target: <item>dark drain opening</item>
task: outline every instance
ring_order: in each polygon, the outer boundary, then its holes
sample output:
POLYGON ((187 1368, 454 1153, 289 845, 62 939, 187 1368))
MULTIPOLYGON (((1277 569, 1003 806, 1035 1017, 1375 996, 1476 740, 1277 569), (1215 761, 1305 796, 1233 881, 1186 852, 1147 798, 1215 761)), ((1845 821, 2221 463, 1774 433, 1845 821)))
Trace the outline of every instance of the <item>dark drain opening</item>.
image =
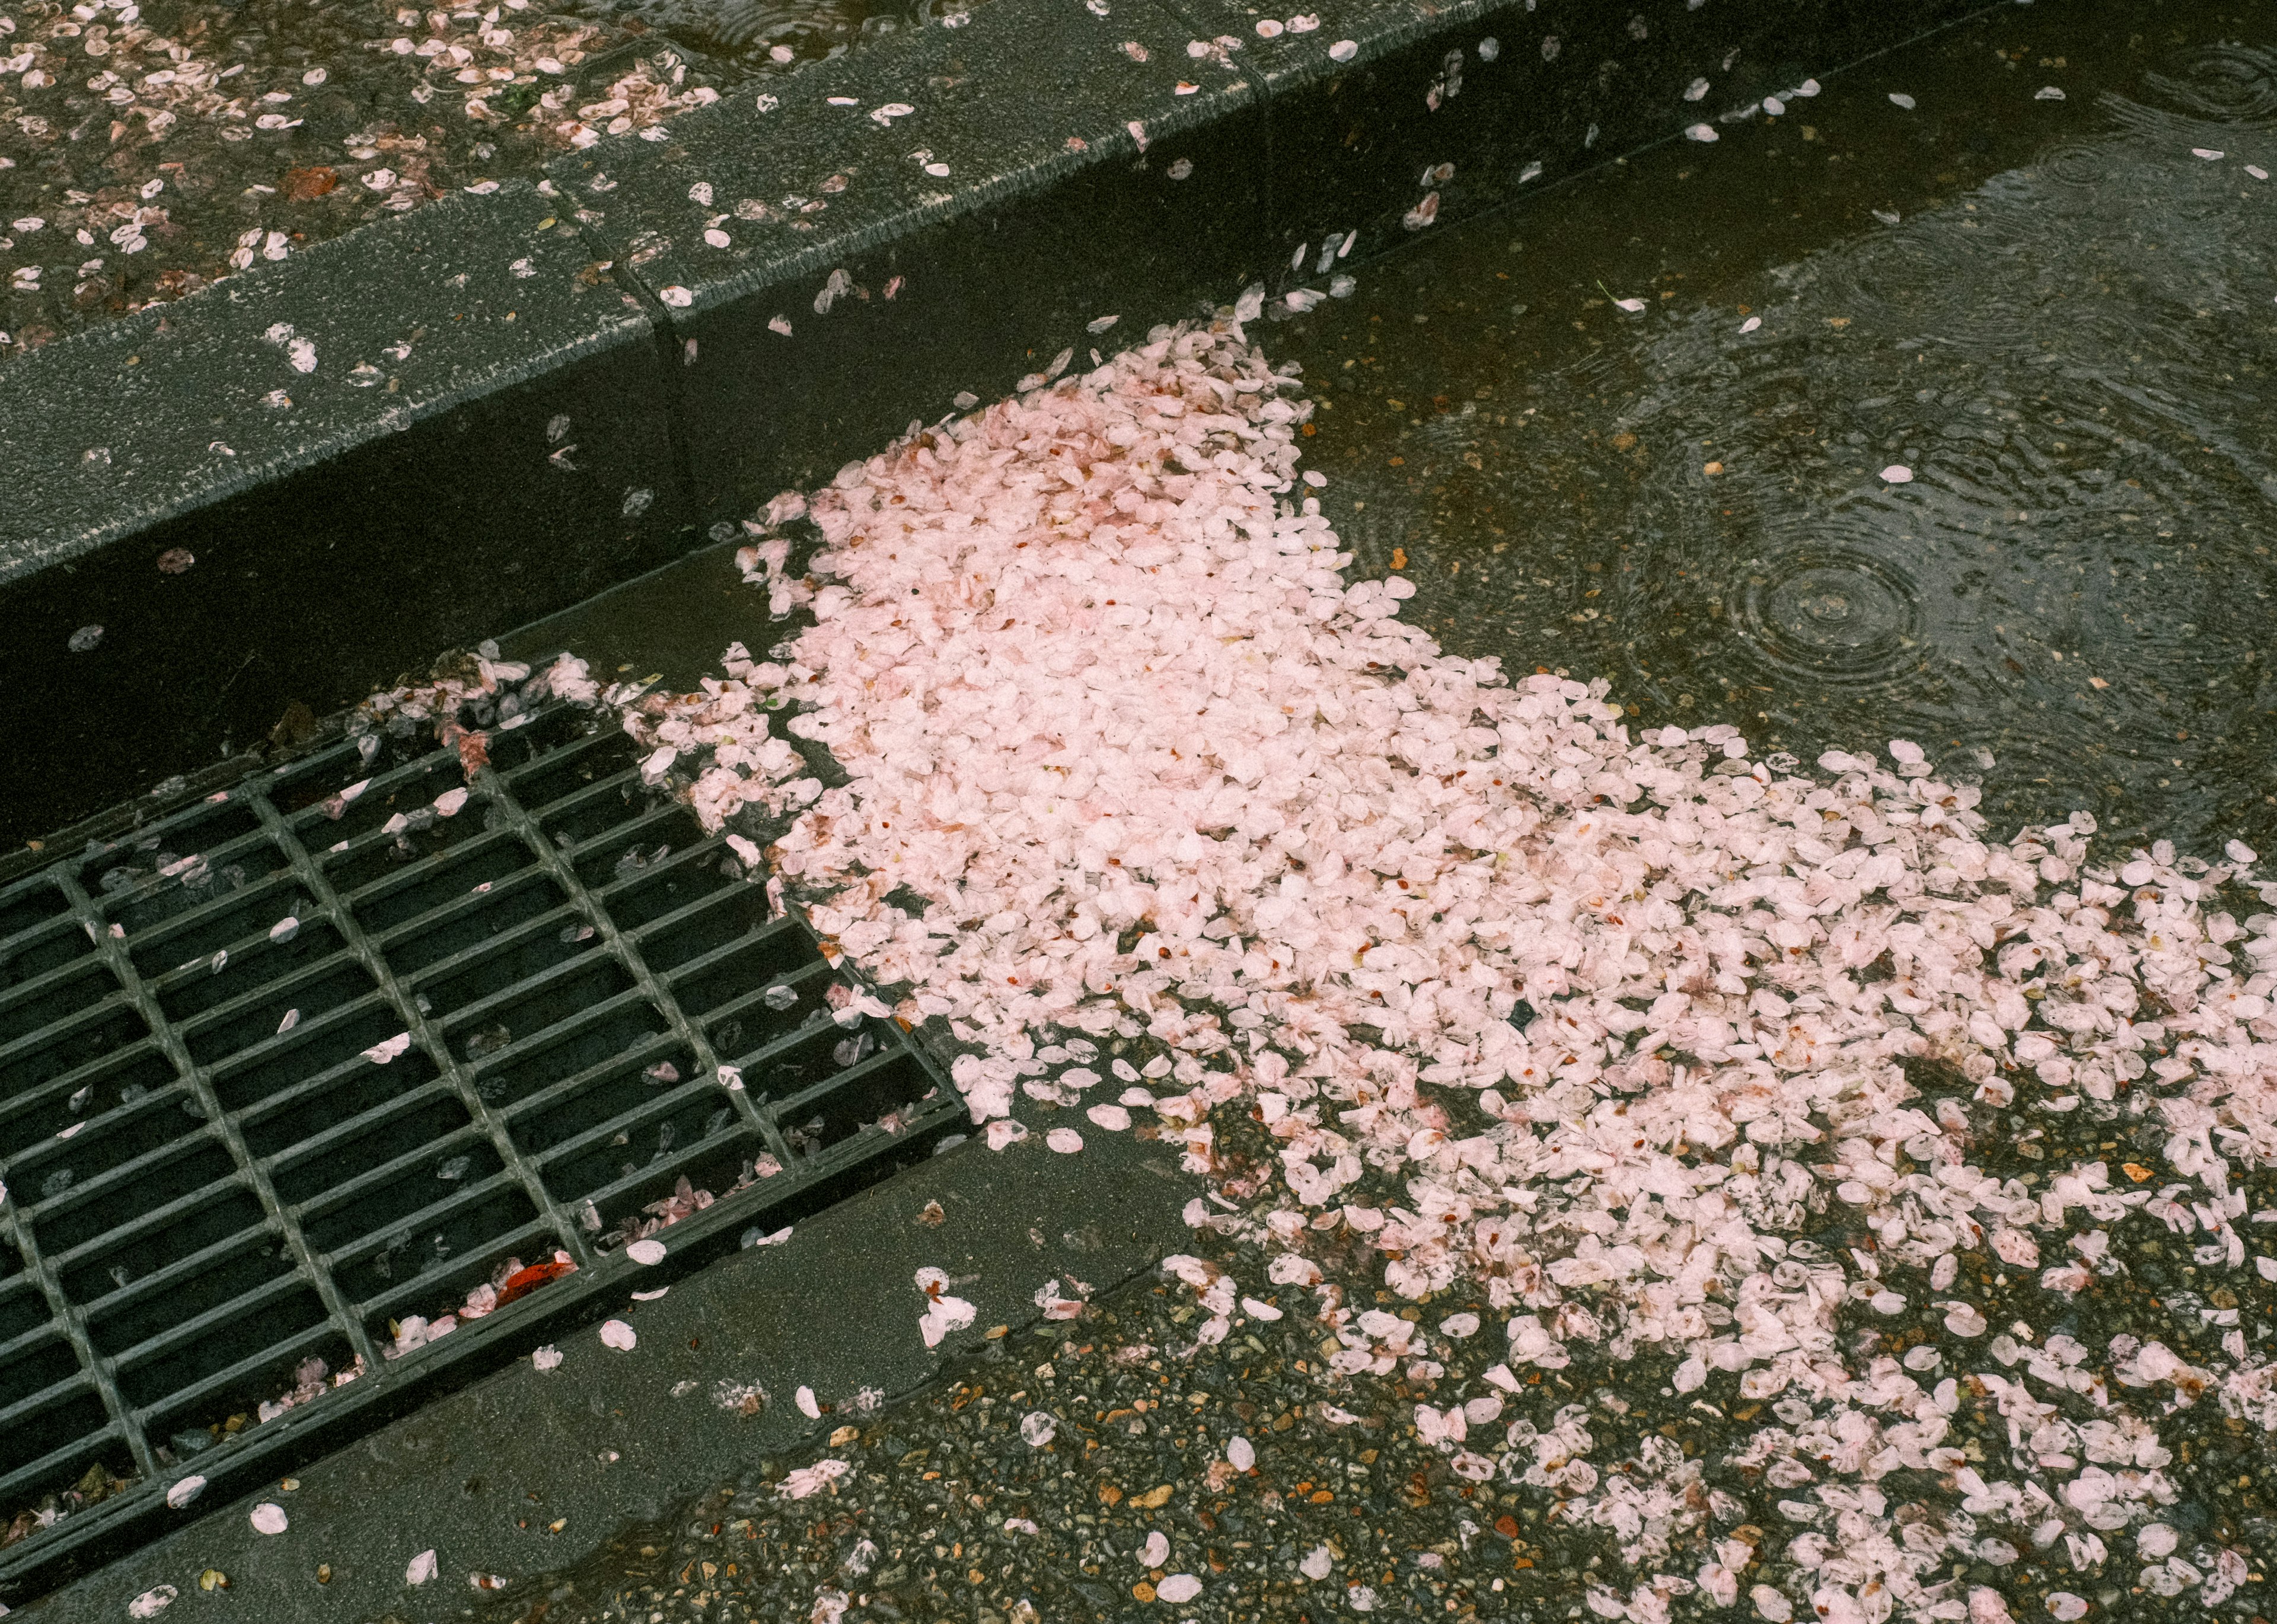
POLYGON ((492 734, 490 769, 468 787, 456 751, 340 743, 66 857, 0 891, 0 1597, 21 1600, 195 1513, 167 1506, 168 1491, 196 1474, 214 1505, 401 1414, 650 1285, 838 1202, 928 1154, 963 1117, 953 1090, 893 1021, 839 1022, 829 988, 841 979, 801 924, 769 918, 763 891, 683 808, 641 784, 630 741, 565 706, 492 734), (631 1264, 624 1242, 653 1232, 669 1247, 660 1269, 631 1264))

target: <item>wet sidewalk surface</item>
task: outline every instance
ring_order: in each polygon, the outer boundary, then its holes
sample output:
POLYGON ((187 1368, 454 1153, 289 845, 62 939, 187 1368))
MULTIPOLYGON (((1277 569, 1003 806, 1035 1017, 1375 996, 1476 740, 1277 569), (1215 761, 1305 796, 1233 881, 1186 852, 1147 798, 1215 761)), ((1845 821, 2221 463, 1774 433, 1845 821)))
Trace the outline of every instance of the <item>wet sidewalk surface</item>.
POLYGON ((371 0, 103 0, 0 2, 0 361, 113 316, 179 298, 232 273, 465 189, 481 192, 510 179, 540 179, 549 160, 613 134, 663 138, 671 118, 749 87, 755 96, 801 63, 962 10, 892 0, 720 1, 674 0, 488 0, 428 7, 371 0))

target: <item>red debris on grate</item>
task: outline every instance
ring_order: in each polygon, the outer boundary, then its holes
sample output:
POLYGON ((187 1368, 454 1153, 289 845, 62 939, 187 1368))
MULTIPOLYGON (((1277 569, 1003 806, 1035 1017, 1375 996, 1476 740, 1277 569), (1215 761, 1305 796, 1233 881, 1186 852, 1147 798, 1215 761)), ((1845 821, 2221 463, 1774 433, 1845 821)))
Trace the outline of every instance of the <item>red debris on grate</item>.
POLYGON ((552 1281, 575 1270, 576 1267, 574 1262, 559 1259, 524 1268, 510 1275, 498 1292, 496 1306, 502 1308, 552 1281))

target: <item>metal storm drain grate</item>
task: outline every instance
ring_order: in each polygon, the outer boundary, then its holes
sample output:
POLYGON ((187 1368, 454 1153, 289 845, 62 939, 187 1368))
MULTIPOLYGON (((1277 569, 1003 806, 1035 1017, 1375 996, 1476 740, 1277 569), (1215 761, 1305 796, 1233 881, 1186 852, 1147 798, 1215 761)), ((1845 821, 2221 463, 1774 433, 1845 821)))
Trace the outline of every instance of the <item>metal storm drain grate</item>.
POLYGON ((436 749, 390 766, 340 743, 0 888, 0 1594, 28 1595, 161 1528, 194 1475, 225 1497, 403 1412, 629 1290, 628 1242, 660 1232, 676 1265, 696 1262, 838 1201, 928 1153, 963 1114, 950 1088, 893 1021, 857 1015, 803 925, 770 915, 764 893, 684 808, 641 786, 630 740, 564 706, 491 736, 491 766, 461 801, 459 756, 436 749))

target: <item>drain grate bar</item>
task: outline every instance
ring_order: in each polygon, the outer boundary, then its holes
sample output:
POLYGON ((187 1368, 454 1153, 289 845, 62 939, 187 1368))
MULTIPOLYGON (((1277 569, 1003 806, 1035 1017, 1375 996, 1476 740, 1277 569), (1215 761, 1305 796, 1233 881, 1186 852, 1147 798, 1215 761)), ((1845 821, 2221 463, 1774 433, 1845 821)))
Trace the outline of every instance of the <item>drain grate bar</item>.
MULTIPOLYGON (((124 944, 123 931, 89 929, 88 934, 127 1001, 146 1012, 161 1012, 150 1024, 152 1037, 191 1094, 209 1130, 225 1144, 237 1170, 232 1185, 249 1189, 262 1206, 270 1232, 278 1236, 293 1260, 295 1277, 314 1286, 329 1318, 343 1328, 353 1347, 370 1364, 377 1354, 337 1288, 313 1255, 297 1222, 278 1197, 263 1166, 217 1097, 210 1081, 192 1058, 185 1036, 164 1018, 158 1001, 143 981, 124 944)), ((96 911, 77 874, 58 869, 54 877, 76 914, 91 924, 96 911)), ((138 1427, 127 1435, 138 1468, 146 1473, 159 1465, 151 1446, 138 1427)), ((173 1335, 182 1340, 221 1328, 202 1322, 217 1319, 225 1310, 217 1308, 179 1326, 173 1335)), ((132 1308, 135 1298, 123 1283, 119 1292, 132 1308)), ((141 1349, 146 1357, 166 1352, 162 1341, 156 1350, 141 1349)), ((206 1392, 194 1388, 186 1398, 205 1398, 206 1392)), ((141 1298, 156 1295, 146 1287, 141 1298)))
MULTIPOLYGON (((49 1312, 52 1327, 69 1344, 73 1375, 56 1378, 42 1390, 0 1406, 0 1436, 13 1437, 33 1428, 80 1397, 78 1383, 83 1379, 100 1398, 104 1425, 75 1446, 68 1444, 34 1459, 25 1469, 27 1474, 67 1471, 77 1452, 95 1452, 124 1445, 139 1472, 153 1472, 157 1464, 107 1365, 88 1341, 81 1310, 65 1295, 27 1225, 11 1222, 9 1228, 49 1312)), ((51 1350, 49 1331, 33 1329, 0 1349, 11 1371, 31 1364, 34 1355, 51 1350)))
MULTIPOLYGON (((289 822, 264 802, 261 807, 264 823, 327 918, 336 922, 347 950, 371 977, 389 1008, 404 1014, 414 1044, 433 1064, 472 1121, 478 1125, 532 1206, 552 1220, 544 1231, 554 1245, 567 1251, 583 1268, 594 1259, 577 1224, 552 1201, 540 1179, 524 1160, 508 1132, 453 1057, 442 1035, 415 998, 405 994, 385 955, 377 949, 294 833, 289 822)), ((504 802, 494 776, 479 789, 493 804, 504 802)), ((376 1351, 365 1350, 367 1363, 376 1362, 376 1351)))
MULTIPOLYGON (((582 915, 597 919, 609 948, 624 964, 651 1004, 667 1012, 675 1035, 693 1053, 698 1075, 716 1078, 721 1059, 702 1031, 691 1024, 648 965, 640 950, 636 936, 626 934, 590 893, 576 871, 517 804, 501 801, 500 809, 538 854, 546 872, 570 896, 572 904, 582 915)), ((751 1102, 746 1088, 726 1089, 731 1105, 748 1129, 765 1139, 769 1152, 788 1166, 792 1154, 776 1125, 751 1102)), ((681 911, 682 918, 702 907, 700 901, 681 911)))
POLYGON ((468 786, 457 755, 423 735, 337 743, 0 885, 0 1599, 27 1597, 164 1526, 168 1487, 194 1472, 216 1496, 248 1489, 622 1300, 636 1274, 622 1242, 668 1227, 669 1274, 835 1202, 930 1152, 963 1116, 954 1090, 895 1021, 841 1022, 827 993, 843 979, 801 922, 773 917, 722 839, 704 836, 686 807, 642 783, 630 741, 560 706, 531 713, 493 732, 490 762, 468 786), (482 1311, 513 1267, 507 1301, 482 1311))

